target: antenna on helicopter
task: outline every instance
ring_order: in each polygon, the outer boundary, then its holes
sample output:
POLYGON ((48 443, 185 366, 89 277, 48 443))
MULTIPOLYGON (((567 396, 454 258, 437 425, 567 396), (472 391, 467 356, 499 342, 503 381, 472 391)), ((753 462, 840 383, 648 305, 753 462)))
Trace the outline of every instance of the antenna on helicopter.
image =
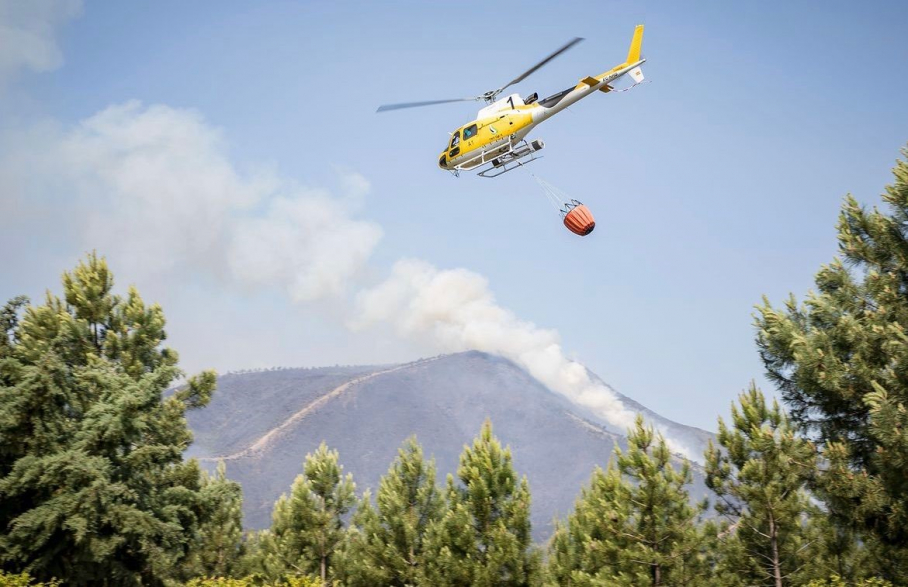
POLYGON ((522 81, 555 58, 583 40, 584 38, 576 37, 506 84, 495 90, 491 90, 474 97, 414 102, 383 105, 378 108, 376 112, 382 112, 392 110, 433 105, 448 103, 468 101, 478 101, 482 100, 490 104, 494 102, 504 89, 522 81))

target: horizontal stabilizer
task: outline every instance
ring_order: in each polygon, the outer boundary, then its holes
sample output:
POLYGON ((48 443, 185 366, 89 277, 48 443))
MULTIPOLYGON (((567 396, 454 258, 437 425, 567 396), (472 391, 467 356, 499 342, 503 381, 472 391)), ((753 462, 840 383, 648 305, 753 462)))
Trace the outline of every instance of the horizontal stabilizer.
POLYGON ((630 71, 629 74, 636 84, 641 83, 644 79, 644 75, 640 67, 636 67, 630 71))
POLYGON ((598 85, 601 81, 601 80, 594 78, 596 77, 589 76, 585 78, 580 82, 592 87, 598 85))

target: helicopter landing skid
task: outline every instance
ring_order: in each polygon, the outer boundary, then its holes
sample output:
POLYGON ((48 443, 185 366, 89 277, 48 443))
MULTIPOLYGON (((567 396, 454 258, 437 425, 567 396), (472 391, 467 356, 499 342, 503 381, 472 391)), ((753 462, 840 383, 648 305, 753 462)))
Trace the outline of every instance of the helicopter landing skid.
POLYGON ((510 143, 507 147, 486 151, 448 170, 454 176, 459 178, 461 171, 471 171, 479 169, 478 176, 488 178, 496 177, 543 157, 535 154, 545 146, 541 140, 532 141, 522 140, 515 143, 510 143))
POLYGON ((495 158, 487 164, 483 170, 478 172, 478 176, 486 178, 491 178, 496 177, 530 163, 543 157, 535 153, 539 150, 525 140, 518 143, 509 151, 495 158))

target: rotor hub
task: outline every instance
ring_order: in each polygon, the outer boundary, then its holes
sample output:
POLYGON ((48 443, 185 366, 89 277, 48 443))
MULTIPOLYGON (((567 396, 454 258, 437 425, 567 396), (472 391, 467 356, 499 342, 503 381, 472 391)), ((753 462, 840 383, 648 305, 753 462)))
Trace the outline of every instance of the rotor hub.
POLYGON ((501 90, 496 90, 492 91, 489 91, 483 94, 482 94, 481 98, 486 102, 490 104, 494 102, 499 94, 501 90))

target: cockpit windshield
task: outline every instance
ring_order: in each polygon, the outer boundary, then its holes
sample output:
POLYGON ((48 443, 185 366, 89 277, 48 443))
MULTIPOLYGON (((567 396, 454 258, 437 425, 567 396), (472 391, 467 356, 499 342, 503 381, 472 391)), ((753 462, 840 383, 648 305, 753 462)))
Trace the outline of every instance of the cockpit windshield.
POLYGON ((460 139, 460 130, 456 131, 452 137, 449 148, 453 149, 454 148, 459 145, 460 139))

